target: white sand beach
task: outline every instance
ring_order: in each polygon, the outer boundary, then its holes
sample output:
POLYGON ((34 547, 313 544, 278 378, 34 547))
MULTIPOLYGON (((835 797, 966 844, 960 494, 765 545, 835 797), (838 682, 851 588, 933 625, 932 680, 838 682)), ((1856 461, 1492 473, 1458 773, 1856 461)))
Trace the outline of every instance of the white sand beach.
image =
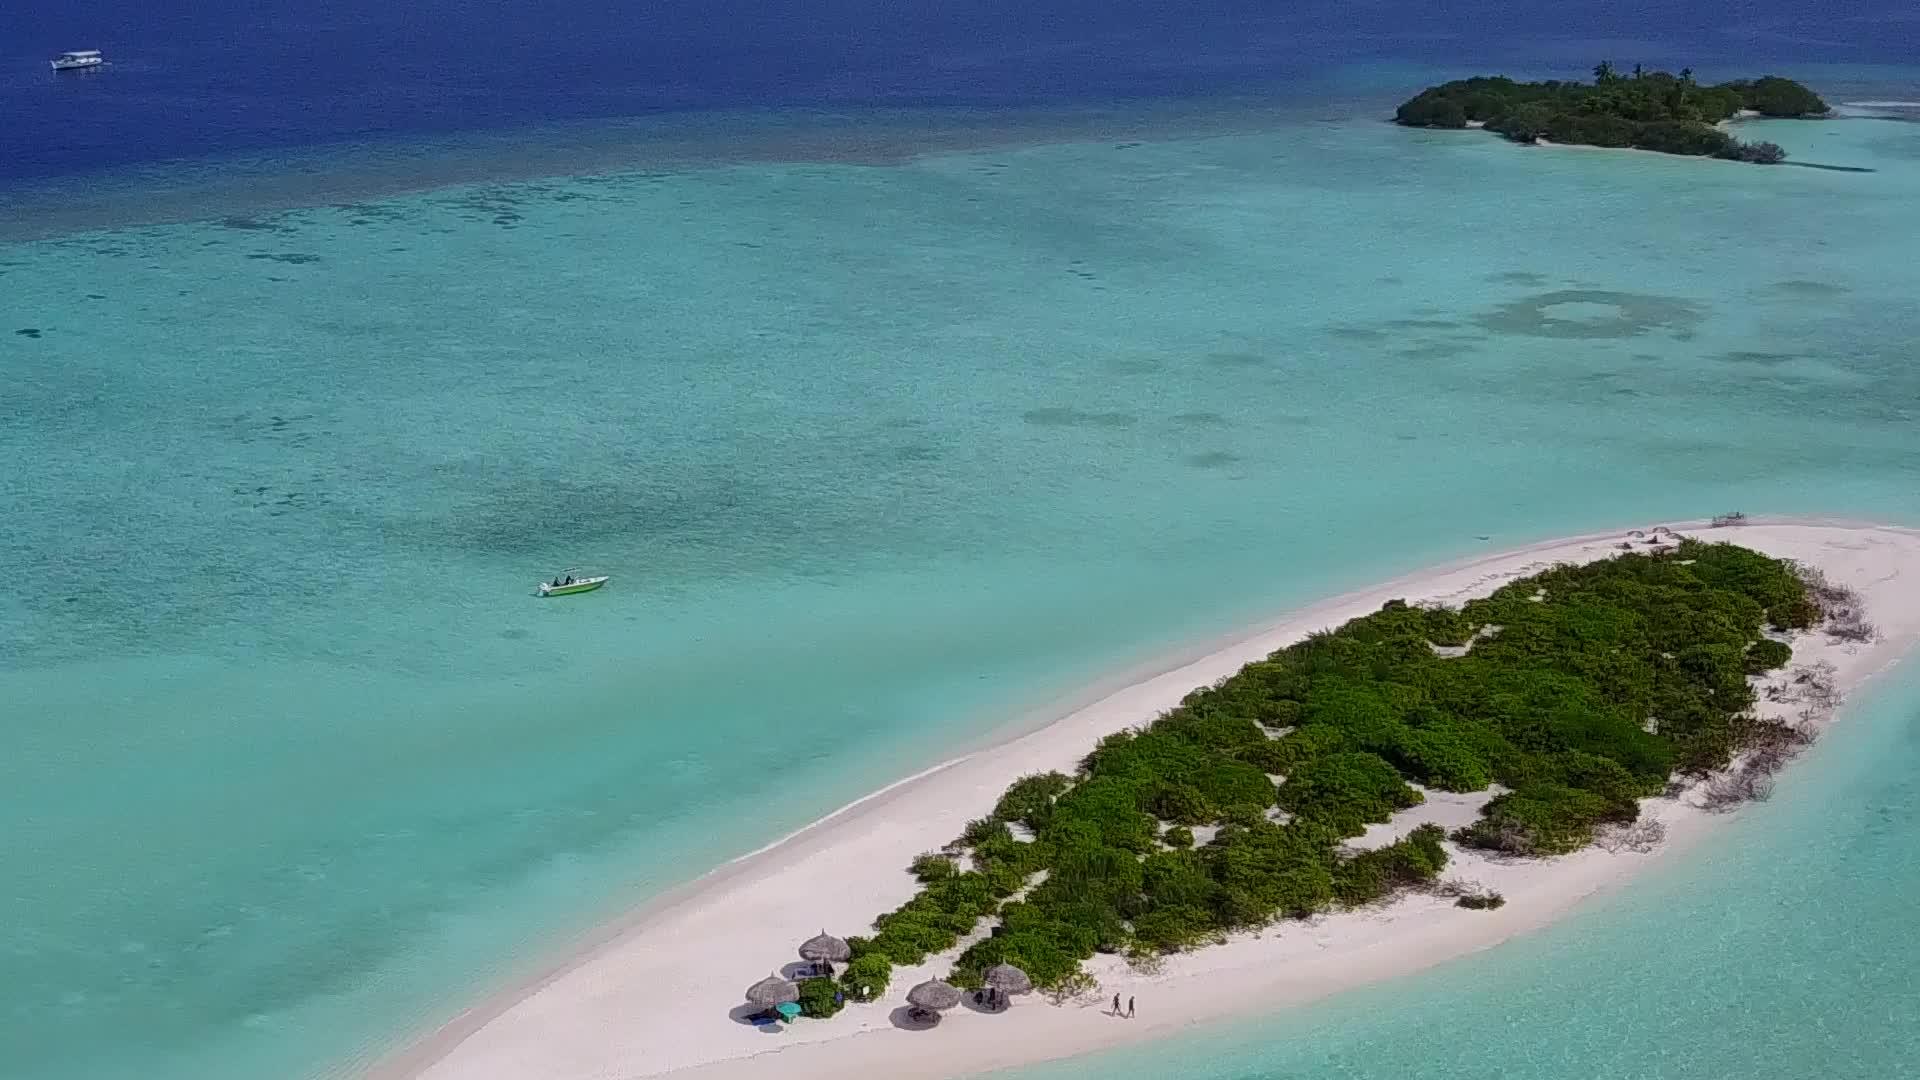
MULTIPOLYGON (((1317 604, 1217 651, 1127 686, 1029 733, 956 759, 875 794, 638 912, 538 982, 507 989, 373 1070, 378 1080, 624 1080, 660 1076, 714 1078, 779 1074, 792 1080, 847 1075, 930 1080, 1087 1052, 1248 1009, 1305 1001, 1463 956, 1543 925, 1697 839, 1724 818, 1694 807, 1686 797, 1648 801, 1645 810, 1668 830, 1652 854, 1594 848, 1560 859, 1499 863, 1453 848, 1448 877, 1482 883, 1507 897, 1499 911, 1469 911, 1435 896, 1412 896, 1383 909, 1280 924, 1262 933, 1170 959, 1152 974, 1130 969, 1119 957, 1099 957, 1088 966, 1102 986, 1092 1000, 1055 1005, 1034 994, 999 1016, 956 1009, 932 1031, 900 1031, 890 1020, 912 984, 947 972, 952 952, 914 969, 897 969, 885 1000, 769 1033, 736 1020, 746 986, 797 959, 795 945, 823 929, 841 936, 870 932, 870 919, 907 899, 917 887, 905 868, 915 854, 942 846, 990 808, 1007 783, 1028 772, 1071 768, 1105 734, 1144 723, 1188 693, 1309 634, 1374 610, 1388 600, 1461 602, 1557 562, 1582 562, 1616 554, 1623 531, 1550 542, 1465 561, 1317 604), (1139 999, 1138 1019, 1118 1021, 1104 1011, 1114 992, 1139 999)), ((1880 634, 1871 644, 1846 644, 1817 632, 1794 638, 1794 666, 1831 662, 1842 695, 1894 662, 1920 639, 1920 530, 1822 522, 1758 521, 1720 530, 1683 522, 1678 531, 1809 563, 1861 593, 1880 634)), ((1381 843, 1423 821, 1466 822, 1487 796, 1435 795, 1357 844, 1381 843)))

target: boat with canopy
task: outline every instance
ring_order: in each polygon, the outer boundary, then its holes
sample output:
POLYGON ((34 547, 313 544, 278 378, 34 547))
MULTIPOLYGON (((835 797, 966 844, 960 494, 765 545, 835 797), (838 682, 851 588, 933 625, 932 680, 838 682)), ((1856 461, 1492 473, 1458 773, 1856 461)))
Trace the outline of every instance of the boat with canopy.
POLYGON ((51 69, 57 71, 77 70, 98 67, 104 65, 104 58, 99 50, 73 50, 61 54, 50 61, 51 69))
POLYGON ((580 568, 569 568, 556 575, 551 581, 542 581, 538 586, 538 594, 544 597, 571 595, 593 591, 605 585, 611 575, 585 576, 576 576, 580 568))

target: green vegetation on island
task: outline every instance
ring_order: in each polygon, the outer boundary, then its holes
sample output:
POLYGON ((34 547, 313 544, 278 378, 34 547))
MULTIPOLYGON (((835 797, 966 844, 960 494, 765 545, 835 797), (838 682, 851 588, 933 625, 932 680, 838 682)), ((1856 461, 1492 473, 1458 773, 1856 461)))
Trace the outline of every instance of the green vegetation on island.
POLYGON ((1674 74, 1635 67, 1629 75, 1620 75, 1609 62, 1596 65, 1594 84, 1554 81, 1523 83, 1504 77, 1475 77, 1428 88, 1397 108, 1396 123, 1416 127, 1464 128, 1477 123, 1516 142, 1531 144, 1543 138, 1554 142, 1647 150, 1773 164, 1786 160, 1785 151, 1773 142, 1742 143, 1717 125, 1745 111, 1776 119, 1825 115, 1830 109, 1817 94, 1794 80, 1774 76, 1709 85, 1697 84, 1689 70, 1674 74))
MULTIPOLYGON (((875 935, 850 939, 852 960, 839 979, 849 999, 871 1000, 885 990, 892 966, 917 964, 997 922, 958 956, 950 981, 976 988, 988 967, 1011 962, 1052 993, 1070 994, 1089 985, 1080 963, 1100 952, 1150 959, 1290 918, 1381 902, 1411 888, 1465 888, 1437 880, 1448 860, 1446 841, 1523 857, 1568 853, 1638 819, 1638 799, 1661 794, 1675 776, 1699 777, 1723 768, 1744 748, 1780 744, 1784 725, 1754 717, 1750 674, 1785 665, 1792 650, 1763 633, 1804 628, 1822 620, 1829 589, 1787 563, 1739 547, 1686 540, 1673 549, 1545 570, 1456 609, 1392 602, 1331 632, 1318 633, 1187 697, 1148 726, 1103 738, 1072 776, 1051 772, 1021 779, 944 851, 913 860, 919 893, 875 922, 875 935), (1475 792, 1502 785, 1477 822, 1452 834, 1425 824, 1390 844, 1356 852, 1344 843, 1424 798, 1421 788, 1475 792)), ((1462 907, 1497 908, 1499 896, 1472 889, 1451 892, 1462 907)))

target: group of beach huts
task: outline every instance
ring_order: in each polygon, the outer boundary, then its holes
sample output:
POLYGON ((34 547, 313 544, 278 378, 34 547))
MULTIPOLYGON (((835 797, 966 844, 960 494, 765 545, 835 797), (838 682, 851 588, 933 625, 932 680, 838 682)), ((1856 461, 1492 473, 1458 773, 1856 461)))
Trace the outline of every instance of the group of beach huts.
MULTIPOLYGON (((747 988, 745 1000, 761 1009, 745 1018, 756 1025, 790 1022, 802 1015, 800 980, 834 977, 834 964, 850 962, 852 952, 849 942, 823 932, 798 946, 798 953, 805 965, 791 975, 776 973, 747 988)), ((960 1004, 969 994, 945 980, 931 979, 916 985, 908 992, 900 1026, 918 1029, 931 1028, 939 1023, 942 1013, 960 1004)), ((1001 963, 982 972, 983 987, 970 993, 975 1006, 985 1012, 1001 1012, 1010 1006, 1012 996, 1029 993, 1035 988, 1029 976, 1017 966, 1001 963)), ((844 1001, 844 990, 835 989, 836 1002, 844 1001)))

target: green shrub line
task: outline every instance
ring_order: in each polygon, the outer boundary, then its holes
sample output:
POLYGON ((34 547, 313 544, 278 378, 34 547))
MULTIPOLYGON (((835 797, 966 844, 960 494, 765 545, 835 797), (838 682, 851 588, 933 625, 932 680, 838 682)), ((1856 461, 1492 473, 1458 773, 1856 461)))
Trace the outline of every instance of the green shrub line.
POLYGON ((1044 989, 1079 986, 1082 962, 1099 953, 1151 957, 1198 947, 1284 919, 1378 903, 1435 882, 1448 861, 1446 841, 1516 856, 1564 855, 1591 842, 1597 826, 1636 821, 1641 798, 1659 795, 1675 776, 1698 776, 1724 767, 1760 728, 1747 717, 1755 696, 1747 676, 1785 665, 1793 650, 1763 634, 1805 629, 1822 616, 1796 566, 1741 547, 1688 540, 1671 549, 1553 567, 1453 609, 1390 601, 1378 611, 1309 637, 1188 696, 1149 725, 1102 738, 1071 776, 1052 772, 1021 778, 945 851, 914 860, 920 892, 874 922, 874 936, 852 938, 853 959, 840 978, 850 1000, 871 1000, 885 990, 891 966, 919 964, 997 919, 955 962, 950 979, 971 988, 991 965, 1012 962, 1044 989), (1343 843, 1423 800, 1420 788, 1477 791, 1503 786, 1474 823, 1452 834, 1426 824, 1387 846, 1355 853, 1343 843), (1441 655, 1433 646, 1470 642, 1466 655, 1441 655))
POLYGON ((1523 83, 1504 77, 1475 77, 1430 87, 1398 107, 1395 121, 1410 127, 1464 128, 1475 122, 1514 141, 1530 144, 1542 138, 1561 143, 1642 149, 1682 155, 1710 156, 1762 164, 1776 164, 1786 159, 1785 150, 1770 142, 1742 143, 1716 125, 1745 109, 1775 118, 1820 116, 1830 112, 1826 102, 1802 84, 1776 76, 1704 86, 1694 81, 1690 68, 1677 75, 1635 67, 1630 75, 1622 76, 1606 61, 1594 67, 1595 83, 1551 81, 1523 83))

